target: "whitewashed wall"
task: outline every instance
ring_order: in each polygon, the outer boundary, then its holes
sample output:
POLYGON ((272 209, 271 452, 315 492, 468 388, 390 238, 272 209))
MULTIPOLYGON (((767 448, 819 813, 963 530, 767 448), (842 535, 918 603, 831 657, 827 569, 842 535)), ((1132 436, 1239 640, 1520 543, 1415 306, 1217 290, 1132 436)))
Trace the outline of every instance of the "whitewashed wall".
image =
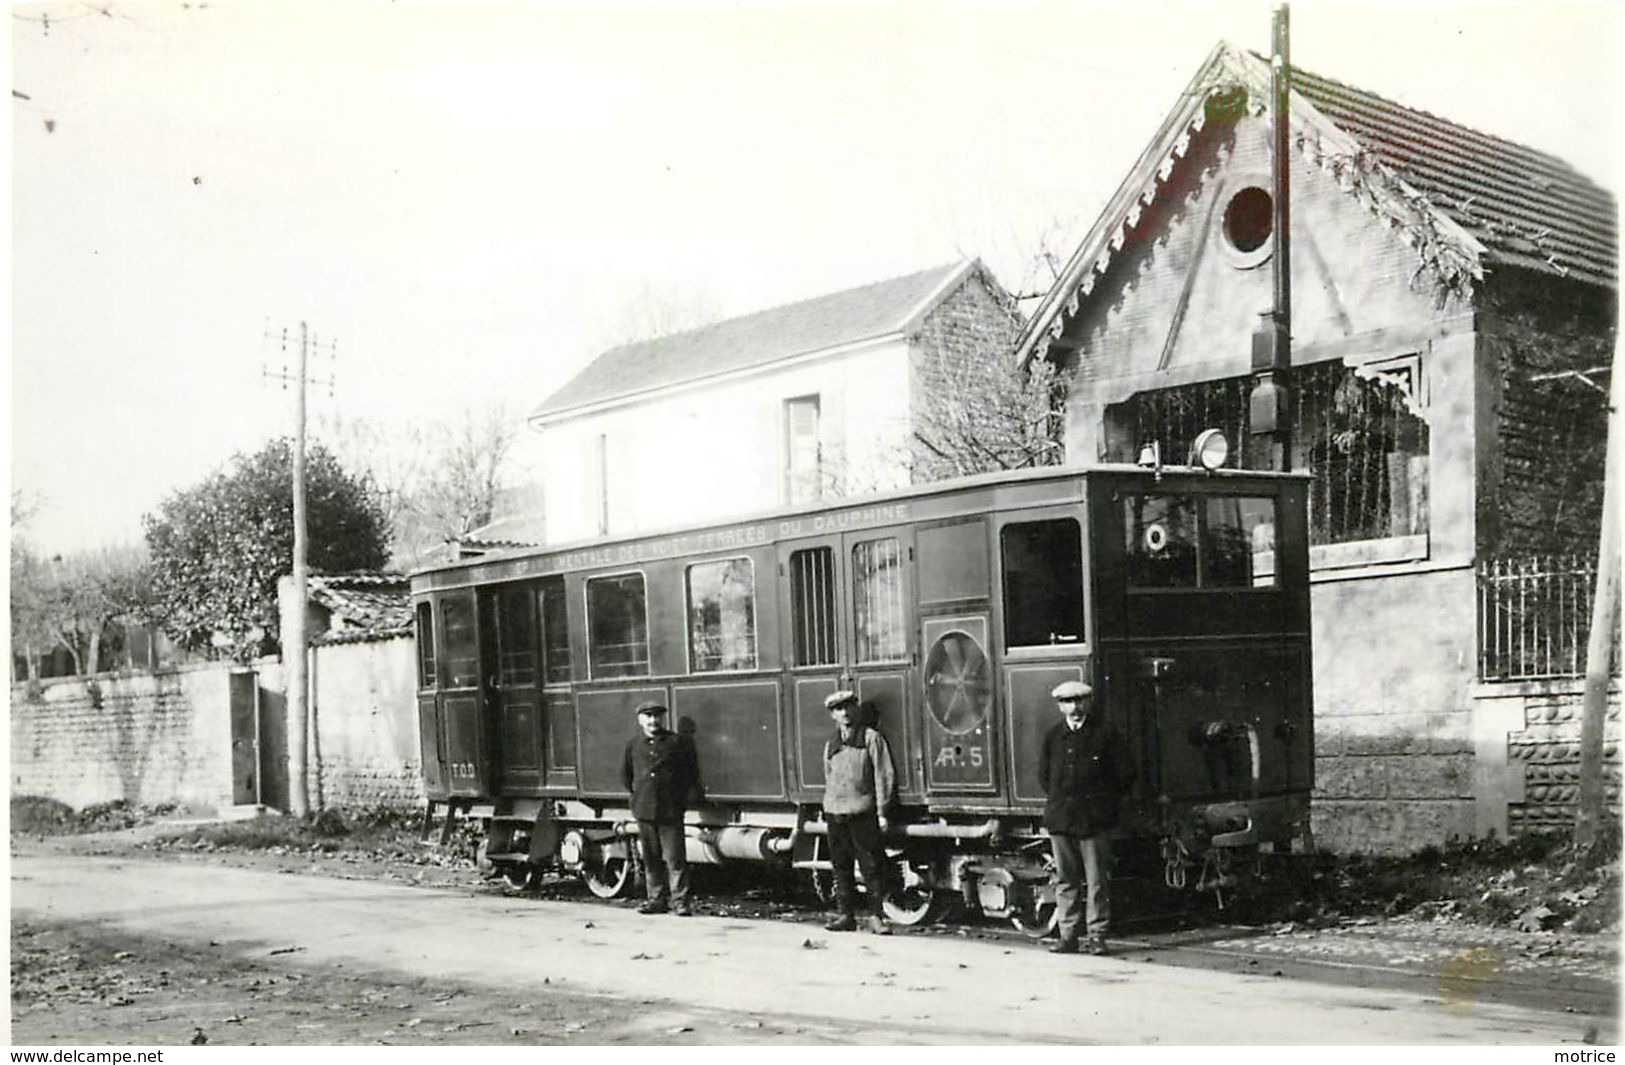
POLYGON ((546 488, 547 528, 550 543, 588 539, 598 535, 597 439, 601 433, 608 436, 609 525, 612 535, 657 529, 774 508, 785 503, 784 401, 816 393, 820 398, 821 449, 833 492, 849 495, 901 486, 908 478, 899 454, 906 441, 909 412, 908 344, 897 340, 728 381, 669 392, 655 398, 550 426, 523 451, 535 456, 546 488))

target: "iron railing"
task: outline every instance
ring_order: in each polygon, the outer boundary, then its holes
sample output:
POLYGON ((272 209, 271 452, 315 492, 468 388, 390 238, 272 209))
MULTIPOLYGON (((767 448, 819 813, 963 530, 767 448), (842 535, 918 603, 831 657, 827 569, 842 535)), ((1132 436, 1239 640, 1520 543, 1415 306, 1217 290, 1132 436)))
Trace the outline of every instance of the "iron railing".
POLYGON ((1477 567, 1478 605, 1478 675, 1481 680, 1516 680, 1580 676, 1584 673, 1595 575, 1595 559, 1578 556, 1530 556, 1482 560, 1477 567))

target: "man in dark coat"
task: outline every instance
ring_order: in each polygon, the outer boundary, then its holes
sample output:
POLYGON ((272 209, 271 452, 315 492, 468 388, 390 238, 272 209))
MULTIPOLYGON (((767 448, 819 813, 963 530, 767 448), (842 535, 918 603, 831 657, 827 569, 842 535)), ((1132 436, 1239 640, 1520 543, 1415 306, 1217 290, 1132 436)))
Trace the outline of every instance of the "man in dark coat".
POLYGON ((632 814, 636 819, 646 871, 648 898, 638 911, 647 914, 672 912, 679 916, 691 915, 683 822, 688 806, 704 801, 696 750, 691 739, 665 728, 666 707, 657 701, 645 701, 635 708, 641 733, 627 743, 623 765, 623 784, 630 793, 632 814))
POLYGON ((1116 826, 1118 807, 1128 783, 1126 747, 1094 703, 1092 687, 1080 681, 1067 681, 1051 691, 1062 718, 1045 737, 1041 753, 1040 780, 1047 797, 1043 823, 1050 834, 1055 864, 1055 884, 1059 938, 1049 949, 1056 953, 1078 953, 1080 916, 1085 916, 1085 949, 1092 954, 1106 954, 1104 938, 1110 923, 1109 881, 1111 860, 1109 831, 1116 826), (1080 912, 1085 882, 1087 886, 1086 915, 1080 912))

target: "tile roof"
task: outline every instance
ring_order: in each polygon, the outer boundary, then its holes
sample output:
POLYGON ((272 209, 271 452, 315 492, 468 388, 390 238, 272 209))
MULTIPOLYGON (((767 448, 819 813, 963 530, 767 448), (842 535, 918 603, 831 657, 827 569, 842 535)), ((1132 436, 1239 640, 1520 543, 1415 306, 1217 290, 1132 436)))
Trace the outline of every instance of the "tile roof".
POLYGON ((1558 158, 1295 67, 1292 88, 1388 166, 1488 249, 1491 261, 1610 287, 1617 285, 1617 205, 1613 195, 1558 158))
POLYGON ((310 599, 331 613, 330 629, 314 638, 316 643, 334 643, 391 638, 411 632, 413 618, 408 578, 402 574, 379 573, 354 573, 330 575, 312 575, 307 579, 310 599))
POLYGON ((531 413, 531 418, 546 418, 676 385, 769 365, 775 362, 906 331, 920 315, 951 292, 976 263, 963 261, 718 322, 682 333, 608 349, 531 413))
MULTIPOLYGON (((1418 255, 1418 276, 1429 271, 1440 294, 1468 297, 1488 266, 1509 265, 1611 288, 1617 287, 1617 206, 1613 195, 1556 158, 1294 67, 1290 114, 1292 141, 1300 152, 1393 227, 1418 255)), ((1205 125, 1207 100, 1236 89, 1244 90, 1248 112, 1266 114, 1271 93, 1269 62, 1223 41, 1211 52, 1028 321, 1015 347, 1018 362, 1043 357, 1130 238, 1144 211, 1162 193, 1173 168, 1205 125)))

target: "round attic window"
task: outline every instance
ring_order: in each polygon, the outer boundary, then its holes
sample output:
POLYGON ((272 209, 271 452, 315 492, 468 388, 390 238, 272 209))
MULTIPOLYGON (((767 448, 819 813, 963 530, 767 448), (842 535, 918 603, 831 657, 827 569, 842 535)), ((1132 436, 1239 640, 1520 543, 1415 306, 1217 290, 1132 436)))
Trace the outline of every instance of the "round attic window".
POLYGON ((1273 201, 1270 193, 1261 187, 1249 186, 1238 191, 1230 200, 1224 211, 1223 230, 1228 243, 1237 251, 1243 253, 1267 252, 1267 246, 1273 231, 1273 201))

